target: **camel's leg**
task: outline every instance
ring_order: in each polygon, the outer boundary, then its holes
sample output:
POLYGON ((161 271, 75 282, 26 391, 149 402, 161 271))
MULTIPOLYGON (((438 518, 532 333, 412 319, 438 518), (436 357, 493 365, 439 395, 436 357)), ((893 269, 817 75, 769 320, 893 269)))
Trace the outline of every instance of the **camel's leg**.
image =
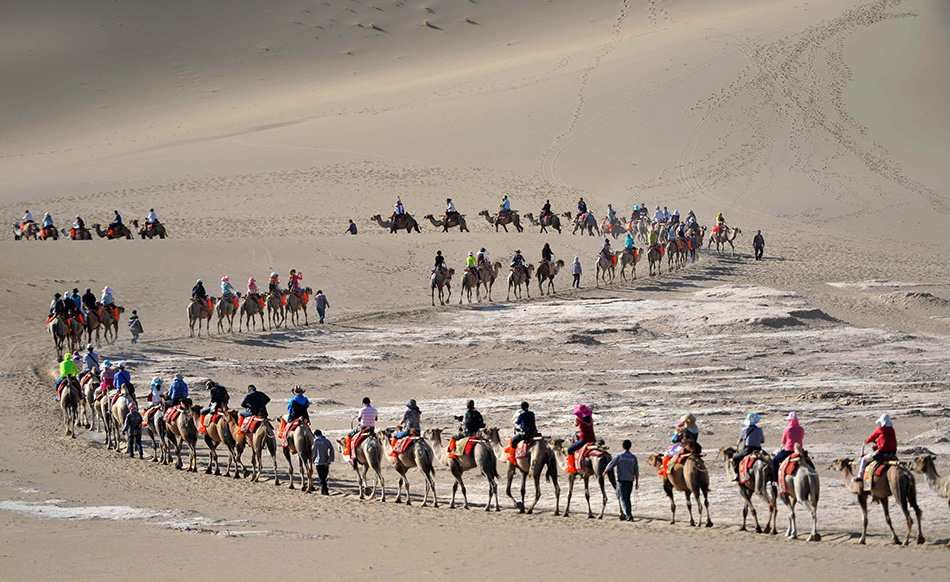
POLYGON ((866 533, 868 524, 868 520, 867 495, 859 494, 858 497, 858 501, 862 511, 863 517, 862 535, 859 540, 859 544, 866 544, 866 533))
POLYGON ((881 506, 884 513, 886 522, 892 535, 892 540, 895 545, 899 545, 901 544, 900 540, 896 534, 892 522, 889 512, 888 498, 880 499, 881 506))
POLYGON ((450 505, 450 509, 454 509, 455 505, 455 503, 456 493, 458 488, 458 484, 459 483, 455 482, 452 487, 452 497, 450 505))
MULTIPOLYGON (((289 483, 289 489, 294 490, 294 475, 293 471, 294 469, 290 449, 289 447, 283 447, 283 451, 288 464, 289 470, 289 475, 288 479, 289 483)), ((289 434, 285 436, 289 438, 289 434)))
MULTIPOLYGON (((691 503, 691 493, 688 490, 684 492, 686 499, 687 508, 690 516, 690 526, 695 526, 695 522, 693 517, 691 503)), ((698 497, 697 500, 698 503, 698 497)))
POLYGON ((602 509, 597 519, 601 519, 603 518, 608 500, 607 491, 606 493, 604 474, 600 474, 598 481, 602 495, 602 509))
POLYGON ((506 463, 508 469, 506 477, 506 494, 513 502, 516 508, 518 508, 520 513, 524 513, 523 498, 522 499, 522 503, 519 503, 518 500, 513 497, 511 490, 512 485, 516 468, 510 463, 506 463))
POLYGON ((564 512, 563 516, 568 518, 569 514, 569 509, 572 497, 575 479, 575 474, 570 474, 568 478, 568 493, 564 512))
POLYGON ((191 472, 197 473, 197 441, 189 441, 188 443, 190 450, 190 455, 189 468, 191 472))
POLYGON ((584 487, 585 499, 587 504, 588 510, 588 519, 592 519, 594 516, 590 503, 590 497, 589 476, 585 474, 584 479, 584 487))
POLYGON ((535 496, 534 500, 531 505, 526 512, 528 514, 532 514, 535 507, 539 500, 541 496, 540 487, 541 475, 541 471, 544 466, 539 466, 535 472, 534 477, 534 482, 535 496))
POLYGON ((812 531, 808 541, 821 541, 821 536, 817 531, 817 492, 811 490, 809 500, 808 507, 810 511, 812 520, 812 531))

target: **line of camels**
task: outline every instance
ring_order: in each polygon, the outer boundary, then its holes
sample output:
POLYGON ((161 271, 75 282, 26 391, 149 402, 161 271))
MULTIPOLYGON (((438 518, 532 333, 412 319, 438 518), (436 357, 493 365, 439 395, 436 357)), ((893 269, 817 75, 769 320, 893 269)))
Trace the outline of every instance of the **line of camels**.
POLYGON ((63 359, 63 354, 67 351, 74 353, 78 353, 84 345, 95 342, 97 347, 101 347, 101 339, 104 335, 105 342, 113 344, 118 334, 118 322, 125 310, 123 306, 114 306, 114 312, 98 303, 97 308, 85 310, 84 322, 77 316, 58 315, 50 319, 47 324, 47 329, 52 339, 58 362, 63 359))
POLYGON ((304 325, 309 325, 308 305, 314 296, 312 288, 306 287, 302 295, 283 289, 254 296, 238 292, 234 297, 222 298, 209 296, 206 300, 191 299, 186 308, 191 337, 200 337, 203 324, 207 335, 211 336, 211 321, 213 316, 217 314, 217 328, 219 335, 224 333, 226 324, 228 333, 233 333, 233 319, 238 316, 239 323, 239 332, 256 330, 259 319, 261 329, 266 332, 265 313, 272 330, 287 326, 289 322, 296 326, 300 325, 301 311, 304 318, 304 325))
MULTIPOLYGON (((440 428, 433 428, 411 438, 394 453, 396 427, 369 432, 354 448, 353 466, 361 499, 387 499, 383 465, 386 458, 398 474, 396 503, 412 504, 408 474, 415 467, 422 475, 426 487, 422 505, 426 507, 431 493, 433 506, 439 507, 435 478, 438 465, 449 470, 453 478, 450 508, 456 507, 457 492, 461 491, 463 509, 470 508, 463 474, 475 470, 486 479, 489 496, 484 511, 500 511, 497 479, 506 474, 506 494, 520 513, 532 514, 542 495, 541 479, 550 482, 554 491, 555 515, 569 516, 575 480, 583 480, 588 518, 603 519, 608 503, 607 480, 615 490, 620 516, 624 516, 613 469, 608 469, 612 456, 603 441, 598 441, 592 452, 578 460, 576 472, 569 474, 565 441, 538 435, 513 452, 498 428, 483 429, 471 444, 448 451, 440 428), (591 481, 595 481, 600 491, 600 512, 595 514, 591 501, 591 481), (562 514, 559 479, 562 474, 567 474, 568 492, 562 514), (527 480, 534 483, 534 498, 526 503, 527 480), (511 491, 516 477, 521 478, 518 498, 511 491)), ((208 449, 207 474, 221 475, 217 447, 227 450, 228 458, 224 476, 258 482, 263 474, 263 452, 266 447, 271 457, 274 485, 281 485, 276 453, 280 438, 274 423, 284 426, 283 418, 263 418, 245 434, 239 430, 241 419, 236 410, 226 410, 205 424, 205 431, 199 431, 200 407, 185 397, 175 418, 166 418, 165 401, 143 415, 152 446, 152 461, 167 465, 175 455, 175 469, 183 469, 182 451, 187 447, 189 454, 187 471, 198 471, 197 444, 202 437, 208 449), (241 457, 247 447, 251 452, 251 470, 244 465, 241 457)), ((839 472, 846 488, 856 496, 864 520, 858 544, 866 544, 869 500, 880 504, 894 544, 909 545, 916 517, 918 545, 924 543, 914 473, 923 474, 929 486, 950 501, 950 478, 938 476, 932 455, 918 455, 909 463, 889 462, 882 476, 874 478, 869 490, 853 482, 852 459, 836 458, 827 469, 839 472), (896 533, 890 517, 888 503, 892 496, 901 509, 907 524, 903 541, 896 533)), ((784 471, 782 493, 773 479, 771 456, 760 452, 748 468, 748 481, 736 484, 743 502, 741 531, 747 531, 747 515, 751 513, 757 533, 778 534, 777 507, 779 499, 789 509, 786 537, 798 540, 796 506, 802 504, 810 513, 811 529, 807 541, 821 541, 816 520, 821 484, 815 463, 800 445, 795 446, 798 462, 789 473, 784 471), (764 528, 760 525, 753 498, 761 498, 768 510, 764 528)), ((123 387, 96 401, 94 393, 100 380, 95 373, 89 374, 82 385, 74 379, 63 390, 60 406, 67 435, 75 438, 77 425, 93 431, 104 431, 106 448, 122 453, 121 429, 133 398, 123 387)), ((685 441, 681 458, 670 460, 664 469, 664 454, 650 454, 648 464, 658 470, 661 486, 670 501, 671 524, 676 524, 675 492, 683 492, 691 526, 712 527, 709 505, 710 474, 701 445, 693 441, 685 441), (698 520, 693 516, 692 501, 697 503, 698 520)), ((308 422, 299 422, 285 436, 286 446, 282 447, 287 464, 289 488, 294 489, 295 455, 303 493, 314 491, 312 448, 314 435, 308 422)), ((734 477, 731 459, 736 449, 723 447, 716 457, 724 461, 728 480, 734 477)), ((348 441, 341 437, 337 442, 341 456, 348 441)))
POLYGON ((100 238, 111 240, 126 239, 130 241, 133 237, 133 229, 143 240, 157 238, 164 239, 168 236, 165 226, 159 222, 140 226, 138 220, 132 220, 132 230, 124 224, 114 225, 104 231, 99 223, 92 224, 91 229, 87 228, 80 229, 74 228, 69 229, 49 227, 44 238, 42 230, 35 222, 24 225, 18 222, 13 224, 14 240, 57 240, 61 237, 68 240, 93 240, 93 232, 100 238))

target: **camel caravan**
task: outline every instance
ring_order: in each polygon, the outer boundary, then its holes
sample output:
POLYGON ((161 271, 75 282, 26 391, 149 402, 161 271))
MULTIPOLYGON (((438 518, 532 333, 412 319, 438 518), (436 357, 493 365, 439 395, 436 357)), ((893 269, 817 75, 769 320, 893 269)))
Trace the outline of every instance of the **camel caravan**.
POLYGON ((137 233, 142 239, 157 237, 161 239, 166 238, 167 234, 165 227, 157 218, 154 209, 151 209, 141 228, 137 219, 132 220, 132 228, 124 224, 118 210, 114 211, 114 218, 104 230, 99 222, 87 227, 80 215, 76 215, 69 229, 56 227, 49 213, 45 214, 40 225, 35 222, 29 209, 20 221, 13 223, 14 240, 57 240, 90 241, 97 237, 112 240, 125 239, 130 241, 133 237, 133 233, 137 233))
MULTIPOLYGON (((352 466, 360 499, 386 500, 387 490, 384 468, 388 463, 398 474, 396 503, 413 504, 410 483, 415 468, 424 487, 421 505, 439 507, 438 470, 451 473, 452 491, 450 506, 470 507, 465 475, 478 473, 488 486, 484 511, 501 511, 498 479, 506 477, 505 494, 519 513, 535 513, 548 482, 554 515, 569 517, 575 484, 582 479, 588 519, 603 519, 614 495, 621 519, 634 520, 629 503, 631 478, 640 481, 628 439, 618 455, 593 434, 593 411, 581 404, 573 410, 578 431, 571 440, 540 434, 526 402, 515 421, 515 429, 508 437, 499 427, 488 427, 470 399, 465 416, 456 416, 459 431, 446 442, 443 428, 422 429, 416 400, 410 400, 401 422, 394 427, 376 428, 377 412, 367 397, 356 419, 360 425, 336 441, 338 453, 352 466), (567 494, 562 507, 562 479, 567 479, 567 494), (516 494, 511 489, 517 478, 521 482, 516 494), (533 485, 533 497, 528 498, 529 480, 533 485)), ((103 432, 105 449, 134 456, 131 439, 125 447, 120 435, 130 431, 129 418, 136 418, 132 430, 144 428, 152 443, 152 462, 195 473, 200 467, 199 445, 205 443, 205 474, 259 482, 263 478, 280 486, 282 476, 277 461, 279 446, 286 462, 286 479, 290 490, 299 482, 302 493, 315 492, 314 473, 320 473, 322 492, 326 493, 327 457, 333 446, 312 426, 303 387, 295 387, 287 415, 271 418, 264 405, 271 400, 251 386, 243 403, 246 413, 229 408, 226 389, 208 379, 213 404, 203 410, 189 397, 181 373, 166 391, 161 378, 153 378, 145 409, 140 409, 131 381, 104 380, 98 369, 67 374, 61 384, 59 403, 66 435, 75 439, 78 427, 103 432), (243 462, 245 450, 250 448, 251 470, 243 462), (222 474, 219 454, 229 458, 222 474), (270 454, 269 468, 264 465, 264 449, 270 454)), ((811 526, 807 541, 819 542, 818 517, 820 482, 817 466, 803 445, 804 432, 794 412, 788 416, 780 450, 773 456, 763 450, 759 415, 749 414, 738 441, 745 448, 723 447, 717 457, 724 462, 726 482, 735 486, 743 505, 740 531, 746 531, 750 512, 756 533, 778 534, 779 499, 788 510, 787 538, 798 539, 796 508, 799 503, 809 510, 811 526), (766 511, 760 523, 758 510, 766 511)), ((896 458, 896 439, 888 414, 878 419, 878 429, 868 439, 876 451, 861 458, 856 474, 850 458, 837 458, 827 469, 841 473, 845 487, 855 495, 864 520, 858 544, 866 543, 869 501, 880 503, 894 544, 909 545, 916 520, 916 543, 924 544, 914 473, 921 474, 940 497, 950 500, 950 478, 939 476, 932 455, 917 455, 908 465, 896 458), (894 497, 906 519, 903 540, 892 527, 887 498, 894 497)), ((670 500, 670 524, 676 524, 677 494, 684 496, 691 527, 713 527, 709 497, 713 479, 694 416, 687 413, 677 425, 668 450, 650 455, 648 464, 656 470, 660 488, 670 500)))

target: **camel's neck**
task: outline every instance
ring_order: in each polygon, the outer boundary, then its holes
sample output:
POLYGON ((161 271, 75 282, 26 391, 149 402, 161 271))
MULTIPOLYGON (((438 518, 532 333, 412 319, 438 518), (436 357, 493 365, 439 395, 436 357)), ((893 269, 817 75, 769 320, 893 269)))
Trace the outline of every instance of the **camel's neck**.
POLYGON ((848 466, 841 469, 842 477, 844 483, 846 488, 850 491, 855 494, 860 494, 862 485, 858 482, 857 484, 852 481, 853 477, 853 472, 852 467, 848 466))
POLYGON ((494 225, 495 223, 494 219, 489 213, 488 215, 484 215, 486 219, 490 224, 494 225))
POLYGON ((933 465, 930 465, 925 473, 925 478, 929 487, 939 492, 943 491, 946 486, 950 483, 950 477, 941 478, 933 465))

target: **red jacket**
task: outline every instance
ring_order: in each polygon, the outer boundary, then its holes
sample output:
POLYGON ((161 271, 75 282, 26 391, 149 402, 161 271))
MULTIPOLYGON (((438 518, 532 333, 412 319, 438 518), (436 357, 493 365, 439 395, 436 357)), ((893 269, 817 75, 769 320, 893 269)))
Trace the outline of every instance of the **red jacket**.
POLYGON ((866 443, 876 442, 878 452, 897 453, 897 441, 896 434, 893 427, 883 426, 879 426, 866 441, 866 443))

